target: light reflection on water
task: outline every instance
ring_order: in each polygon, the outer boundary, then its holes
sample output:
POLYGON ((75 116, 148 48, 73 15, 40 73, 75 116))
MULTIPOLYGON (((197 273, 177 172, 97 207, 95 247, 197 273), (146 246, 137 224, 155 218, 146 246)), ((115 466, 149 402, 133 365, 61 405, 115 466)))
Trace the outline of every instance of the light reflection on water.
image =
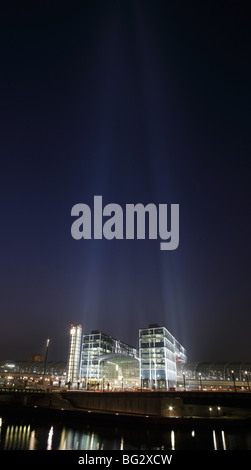
POLYGON ((16 422, 7 418, 0 418, 0 450, 114 450, 143 450, 147 449, 158 450, 187 450, 191 449, 200 450, 251 450, 251 431, 249 428, 229 429, 205 429, 199 428, 175 429, 171 429, 151 427, 147 428, 139 427, 117 427, 92 425, 90 424, 75 426, 65 425, 57 423, 43 423, 38 424, 23 422, 16 422))

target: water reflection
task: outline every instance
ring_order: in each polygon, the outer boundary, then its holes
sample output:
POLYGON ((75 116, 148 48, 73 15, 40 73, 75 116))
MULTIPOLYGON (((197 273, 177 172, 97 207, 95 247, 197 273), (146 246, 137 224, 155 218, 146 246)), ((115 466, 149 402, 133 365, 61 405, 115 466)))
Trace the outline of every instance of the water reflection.
POLYGON ((174 450, 175 450, 175 434, 173 430, 171 432, 171 449, 174 450))
MULTIPOLYGON (((7 426, 6 432, 4 440, 4 445, 0 447, 6 450, 7 449, 13 449, 11 450, 20 449, 27 449, 29 444, 30 438, 30 426, 14 425, 11 425, 7 426)), ((1 441, 2 439, 2 434, 1 436, 1 441)))
POLYGON ((53 432, 53 426, 51 426, 51 427, 48 434, 47 446, 47 450, 51 450, 52 448, 53 432))
POLYGON ((108 425, 104 426, 99 426, 87 424, 76 426, 68 426, 57 423, 45 423, 41 424, 21 421, 17 422, 4 417, 0 417, 0 450, 104 450, 143 450, 147 449, 158 450, 187 450, 191 449, 198 450, 251 450, 251 430, 247 428, 245 429, 204 429, 200 428, 172 429, 168 429, 164 427, 133 427, 113 427, 108 425))

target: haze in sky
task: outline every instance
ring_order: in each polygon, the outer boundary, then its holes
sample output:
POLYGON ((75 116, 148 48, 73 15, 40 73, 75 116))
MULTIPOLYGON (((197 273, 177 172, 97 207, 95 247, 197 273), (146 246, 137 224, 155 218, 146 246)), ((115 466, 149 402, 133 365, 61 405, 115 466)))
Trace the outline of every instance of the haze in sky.
POLYGON ((189 361, 251 361, 249 341, 250 331, 250 56, 250 29, 246 7, 237 3, 198 4, 194 7, 186 2, 121 1, 83 1, 56 7, 35 4, 27 9, 22 5, 1 7, 1 70, 0 74, 1 162, 1 232, 0 359, 28 359, 34 353, 44 354, 47 337, 51 339, 48 360, 67 360, 69 327, 73 323, 82 324, 84 333, 97 329, 137 347, 138 330, 154 322, 166 327, 186 349, 189 361), (102 196, 103 204, 179 204, 179 247, 171 251, 160 251, 159 240, 102 239, 76 240, 71 236, 72 206, 81 203, 93 207, 93 196, 102 196))

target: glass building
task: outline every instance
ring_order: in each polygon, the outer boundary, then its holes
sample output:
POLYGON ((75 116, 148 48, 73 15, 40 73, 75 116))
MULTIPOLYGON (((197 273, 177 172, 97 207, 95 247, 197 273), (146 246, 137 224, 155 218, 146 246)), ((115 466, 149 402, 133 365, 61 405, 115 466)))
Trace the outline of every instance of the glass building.
POLYGON ((138 357, 125 354, 108 354, 99 357, 99 378, 96 384, 89 380, 89 384, 87 388, 94 385, 101 389, 111 389, 115 390, 132 389, 138 388, 140 384, 139 377, 139 372, 140 368, 139 361, 138 357))
POLYGON ((144 388, 151 389, 165 389, 176 386, 181 364, 186 361, 186 351, 165 327, 150 324, 148 328, 139 330, 139 350, 123 342, 96 330, 82 336, 82 326, 76 326, 72 326, 70 333, 70 343, 67 367, 67 380, 74 384, 80 382, 81 388, 88 389, 124 389, 144 388))
POLYGON ((82 335, 82 326, 80 325, 75 326, 71 324, 70 334, 69 349, 67 365, 67 372, 66 376, 68 382, 75 383, 79 381, 79 364, 81 347, 82 335))
POLYGON ((139 350, 141 387, 153 389, 166 389, 172 387, 176 387, 181 368, 181 364, 186 361, 186 351, 181 345, 171 334, 166 328, 154 324, 145 329, 141 329, 139 332, 139 350))
POLYGON ((83 386, 85 388, 92 386, 104 387, 104 382, 112 383, 121 380, 122 375, 117 373, 119 370, 119 362, 120 364, 120 370, 123 359, 134 358, 137 356, 137 349, 123 342, 105 334, 99 331, 92 331, 91 334, 83 335, 80 369, 80 375, 83 386), (113 362, 110 361, 113 356, 113 362))

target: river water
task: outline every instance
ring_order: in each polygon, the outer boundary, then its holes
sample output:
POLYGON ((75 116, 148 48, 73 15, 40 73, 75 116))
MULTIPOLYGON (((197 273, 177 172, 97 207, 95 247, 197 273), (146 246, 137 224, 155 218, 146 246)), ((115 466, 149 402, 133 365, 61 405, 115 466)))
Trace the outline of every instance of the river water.
POLYGON ((84 423, 65 423, 51 420, 47 418, 43 420, 34 420, 30 418, 10 417, 2 415, 0 417, 0 450, 148 450, 216 450, 251 450, 251 428, 246 426, 219 426, 209 425, 205 427, 190 425, 184 428, 180 427, 150 425, 144 426, 117 425, 84 423))

